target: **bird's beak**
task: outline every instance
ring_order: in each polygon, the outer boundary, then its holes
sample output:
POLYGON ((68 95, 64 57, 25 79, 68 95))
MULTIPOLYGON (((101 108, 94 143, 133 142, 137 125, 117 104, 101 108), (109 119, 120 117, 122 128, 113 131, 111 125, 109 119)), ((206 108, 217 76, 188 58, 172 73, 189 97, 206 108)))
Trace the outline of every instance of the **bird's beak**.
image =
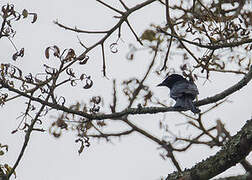
POLYGON ((165 86, 163 85, 165 84, 161 83, 157 85, 157 87, 161 86, 165 86))

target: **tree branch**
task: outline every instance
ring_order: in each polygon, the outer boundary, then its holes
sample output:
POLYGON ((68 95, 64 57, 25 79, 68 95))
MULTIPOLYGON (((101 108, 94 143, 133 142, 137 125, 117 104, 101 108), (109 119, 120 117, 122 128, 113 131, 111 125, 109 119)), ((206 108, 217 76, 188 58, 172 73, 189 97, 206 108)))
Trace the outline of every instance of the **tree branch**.
MULTIPOLYGON (((113 113, 109 114, 89 114, 84 112, 71 109, 62 105, 47 102, 39 98, 31 96, 26 93, 14 88, 10 86, 2 80, 0 80, 0 85, 1 83, 2 87, 28 98, 32 100, 48 106, 55 109, 64 111, 65 112, 75 114, 86 118, 90 120, 114 119, 130 114, 132 115, 137 114, 151 114, 163 112, 178 111, 184 111, 188 109, 186 109, 171 107, 150 107, 142 108, 144 107, 138 108, 128 108, 120 112, 113 113)), ((247 85, 252 78, 252 67, 251 67, 249 72, 236 84, 227 89, 222 92, 211 97, 208 97, 199 101, 194 103, 196 106, 200 106, 216 102, 223 99, 228 96, 239 90, 243 87, 247 85)))
POLYGON ((137 40, 142 46, 143 44, 139 38, 138 37, 134 30, 128 21, 127 19, 126 22, 130 29, 133 34, 137 40))
MULTIPOLYGON (((40 109, 33 120, 32 121, 25 135, 25 139, 21 150, 16 161, 14 165, 11 169, 11 170, 8 174, 8 180, 13 173, 14 173, 16 168, 21 160, 23 156, 27 146, 30 139, 31 132, 34 130, 34 126, 37 121, 39 117, 46 105, 42 105, 40 109)), ((48 94, 46 101, 48 100, 50 96, 48 94)))
POLYGON ((206 49, 214 50, 224 48, 228 48, 235 47, 245 44, 251 43, 252 41, 252 39, 244 39, 239 41, 228 43, 219 44, 211 45, 202 44, 191 41, 184 38, 180 37, 177 35, 172 34, 165 31, 161 28, 157 28, 157 31, 164 33, 164 34, 175 38, 182 42, 182 41, 190 44, 193 45, 203 48, 208 48, 206 49))
POLYGON ((88 137, 98 138, 102 138, 115 137, 119 137, 125 135, 131 134, 131 133, 135 131, 132 129, 130 130, 128 130, 116 133, 103 133, 98 135, 96 134, 89 134, 88 137))
POLYGON ((77 27, 73 28, 71 28, 62 24, 57 21, 54 21, 54 23, 60 27, 65 29, 68 30, 73 31, 78 33, 82 33, 95 34, 101 34, 108 33, 108 31, 89 31, 78 29, 77 27))
MULTIPOLYGON (((139 4, 131 8, 126 11, 121 13, 122 15, 123 16, 119 17, 120 19, 110 30, 106 31, 86 31, 75 28, 70 28, 64 25, 59 23, 56 20, 55 24, 62 28, 76 32, 89 33, 106 33, 102 38, 95 43, 89 47, 85 48, 86 50, 79 55, 79 56, 75 58, 75 60, 70 63, 71 65, 83 57, 90 51, 99 45, 102 45, 112 33, 113 34, 118 28, 120 32, 120 30, 122 23, 126 22, 129 26, 134 35, 137 39, 141 45, 141 42, 134 32, 131 26, 128 24, 127 19, 129 15, 138 10, 144 7, 149 4, 153 3, 154 2, 158 0, 148 0, 144 2, 139 4)), ((99 2, 105 5, 106 4, 99 0, 97 1, 99 2)), ((107 3, 106 6, 108 7, 107 3)), ((119 32, 119 35, 121 34, 119 32)))
POLYGON ((105 3, 100 0, 95 0, 98 2, 102 4, 112 10, 120 14, 123 14, 123 12, 118 10, 119 9, 116 9, 109 5, 105 3))
POLYGON ((169 180, 176 180, 180 178, 195 179, 209 179, 215 176, 233 166, 238 163, 246 157, 252 149, 252 119, 247 121, 247 122, 242 129, 236 135, 232 137, 232 139, 225 144, 217 154, 206 159, 196 165, 192 168, 188 169, 181 173, 175 172, 171 174, 168 175, 166 179, 169 180))
POLYGON ((243 175, 233 176, 222 178, 218 178, 213 180, 247 180, 252 179, 252 175, 249 173, 247 173, 243 175))

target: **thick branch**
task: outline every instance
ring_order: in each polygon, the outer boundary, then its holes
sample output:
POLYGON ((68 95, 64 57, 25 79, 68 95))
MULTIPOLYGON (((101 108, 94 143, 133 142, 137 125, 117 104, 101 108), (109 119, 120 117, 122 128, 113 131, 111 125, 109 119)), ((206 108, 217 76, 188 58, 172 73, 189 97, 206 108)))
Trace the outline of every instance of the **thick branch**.
MULTIPOLYGON (((113 113, 109 114, 89 114, 81 111, 77 111, 69 108, 62 105, 47 102, 39 98, 34 97, 29 95, 26 93, 12 87, 11 87, 6 83, 1 80, 0 81, 0 85, 1 83, 2 87, 8 89, 8 90, 19 94, 32 100, 48 106, 55 109, 64 111, 65 112, 75 114, 86 118, 90 120, 91 120, 114 119, 119 118, 125 115, 132 114, 152 114, 161 112, 180 111, 185 111, 186 109, 170 107, 151 107, 141 108, 143 107, 135 108, 128 108, 120 112, 113 113)), ((200 106, 216 102, 223 99, 228 96, 239 90, 243 87, 248 84, 248 83, 252 78, 252 67, 251 67, 249 72, 236 84, 227 89, 222 92, 211 97, 208 97, 197 102, 195 102, 195 106, 200 106)))
POLYGON ((188 169, 181 173, 175 172, 171 174, 168 175, 167 180, 176 180, 180 178, 195 179, 209 179, 223 172, 238 163, 246 157, 252 149, 252 120, 248 120, 244 127, 236 135, 232 137, 232 139, 225 144, 222 148, 216 155, 212 156, 205 160, 199 163, 192 168, 188 169))
POLYGON ((223 99, 229 95, 239 90, 243 87, 248 84, 248 83, 252 78, 252 67, 251 65, 250 70, 247 74, 247 75, 244 76, 242 80, 241 80, 236 84, 227 89, 220 93, 215 95, 216 96, 209 97, 202 100, 196 103, 194 103, 198 106, 204 105, 207 104, 214 102, 216 102, 222 99, 223 99))
POLYGON ((243 175, 233 176, 223 178, 213 179, 216 180, 247 180, 252 179, 252 175, 249 173, 247 173, 243 175))

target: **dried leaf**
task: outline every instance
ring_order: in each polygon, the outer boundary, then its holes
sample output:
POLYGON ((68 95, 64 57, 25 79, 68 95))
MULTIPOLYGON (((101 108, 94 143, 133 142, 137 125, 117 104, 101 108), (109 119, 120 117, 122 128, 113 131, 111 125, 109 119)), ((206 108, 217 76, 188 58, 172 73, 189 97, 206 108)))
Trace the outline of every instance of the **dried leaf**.
POLYGON ((13 54, 12 58, 15 62, 16 61, 18 56, 18 52, 17 52, 13 54))
POLYGON ((24 48, 23 48, 18 52, 17 50, 17 52, 13 54, 12 58, 14 61, 18 59, 16 58, 20 57, 18 56, 23 57, 24 55, 24 48))
POLYGON ((31 23, 35 23, 37 20, 37 14, 35 13, 31 13, 29 14, 33 15, 33 19, 31 23))
POLYGON ((91 128, 92 127, 92 123, 90 121, 88 122, 87 122, 85 126, 87 130, 91 128))
POLYGON ((70 80, 71 86, 76 86, 77 84, 75 80, 71 80, 71 82, 70 80))
POLYGON ((66 71, 66 73, 70 76, 75 78, 76 77, 74 71, 73 73, 73 69, 71 68, 67 68, 66 71))
POLYGON ((4 155, 4 151, 0 150, 0 156, 4 155))
POLYGON ((106 125, 105 121, 99 121, 98 120, 97 125, 101 127, 106 126, 106 125))
POLYGON ((19 53, 19 54, 22 58, 24 55, 24 48, 22 48, 19 53))
POLYGON ((93 81, 91 80, 87 80, 86 83, 86 85, 82 88, 87 89, 88 89, 92 87, 93 83, 93 81))
POLYGON ((86 74, 81 74, 80 79, 81 81, 87 77, 86 74))
POLYGON ((94 103, 96 104, 99 104, 101 101, 102 100, 100 96, 96 96, 92 97, 93 98, 89 101, 94 103))
POLYGON ((118 51, 117 46, 118 44, 117 43, 113 43, 110 45, 110 49, 112 53, 117 53, 118 51))
POLYGON ((70 61, 71 59, 75 57, 75 53, 73 49, 70 48, 68 51, 68 52, 65 58, 66 61, 70 61))
POLYGON ((80 61, 79 64, 82 65, 86 64, 89 58, 89 56, 87 56, 81 57, 83 56, 79 57, 80 61))
POLYGON ((28 16, 28 12, 25 8, 22 12, 23 18, 27 18, 28 16))
POLYGON ((19 13, 15 20, 17 21, 20 20, 21 16, 19 13))
POLYGON ((155 36, 156 34, 157 33, 152 30, 146 29, 148 30, 145 30, 141 36, 142 41, 143 40, 147 40, 151 42, 157 39, 155 36))
POLYGON ((45 55, 48 60, 49 58, 49 51, 50 47, 47 47, 45 51, 45 55))
POLYGON ((54 50, 54 56, 59 57, 60 53, 60 49, 55 45, 53 46, 54 50))

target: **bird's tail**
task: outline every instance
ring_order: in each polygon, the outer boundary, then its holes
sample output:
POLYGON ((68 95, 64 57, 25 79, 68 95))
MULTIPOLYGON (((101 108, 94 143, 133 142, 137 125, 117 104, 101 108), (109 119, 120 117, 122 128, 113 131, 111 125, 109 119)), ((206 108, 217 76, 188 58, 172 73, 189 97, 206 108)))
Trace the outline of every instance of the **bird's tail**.
POLYGON ((178 98, 176 101, 176 105, 175 103, 174 107, 179 107, 187 109, 190 109, 195 115, 195 113, 199 113, 200 111, 200 109, 196 108, 192 101, 193 100, 189 97, 181 97, 183 98, 178 98))

